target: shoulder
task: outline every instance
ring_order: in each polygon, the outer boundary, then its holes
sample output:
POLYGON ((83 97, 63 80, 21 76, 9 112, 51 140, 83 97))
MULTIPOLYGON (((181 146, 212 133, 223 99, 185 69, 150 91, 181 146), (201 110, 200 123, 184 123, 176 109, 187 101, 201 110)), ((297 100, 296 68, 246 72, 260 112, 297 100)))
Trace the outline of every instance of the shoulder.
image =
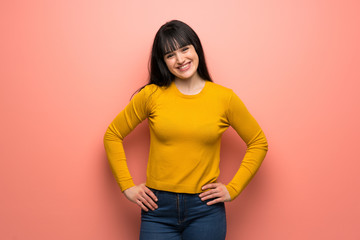
POLYGON ((161 87, 155 84, 148 84, 146 85, 138 91, 138 94, 143 95, 145 97, 149 97, 157 92, 159 92, 163 91, 163 87, 161 87))
POLYGON ((217 83, 211 82, 209 82, 209 89, 212 93, 214 95, 228 99, 229 98, 234 94, 234 91, 230 88, 217 83))
POLYGON ((144 92, 144 93, 146 92, 147 93, 152 91, 156 89, 158 86, 154 84, 148 84, 144 86, 140 89, 139 93, 140 92, 144 92))
POLYGON ((214 89, 222 92, 226 92, 228 93, 234 91, 230 88, 225 86, 218 83, 213 82, 209 82, 212 88, 214 88, 214 89))
POLYGON ((166 88, 164 87, 159 86, 155 84, 147 84, 138 91, 134 98, 139 99, 140 99, 141 102, 146 104, 146 106, 151 107, 155 106, 158 101, 161 97, 162 93, 164 92, 166 88))

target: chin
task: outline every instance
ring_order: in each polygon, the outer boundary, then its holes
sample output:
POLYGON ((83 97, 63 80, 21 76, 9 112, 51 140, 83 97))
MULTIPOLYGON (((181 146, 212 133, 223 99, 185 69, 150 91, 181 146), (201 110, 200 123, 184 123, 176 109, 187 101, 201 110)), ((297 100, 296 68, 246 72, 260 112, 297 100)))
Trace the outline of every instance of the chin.
POLYGON ((192 78, 196 73, 196 71, 191 73, 185 74, 179 74, 175 75, 176 77, 180 79, 184 79, 184 80, 192 78))

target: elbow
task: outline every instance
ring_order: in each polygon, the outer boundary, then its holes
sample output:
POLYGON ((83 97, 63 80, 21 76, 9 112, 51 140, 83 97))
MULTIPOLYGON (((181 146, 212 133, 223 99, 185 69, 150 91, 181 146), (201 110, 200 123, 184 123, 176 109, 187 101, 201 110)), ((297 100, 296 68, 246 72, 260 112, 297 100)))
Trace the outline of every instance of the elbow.
POLYGON ((110 124, 106 130, 103 139, 104 143, 108 142, 109 141, 113 141, 122 142, 124 139, 123 135, 120 132, 113 124, 110 124))
POLYGON ((121 142, 123 141, 123 137, 121 135, 111 124, 107 129, 103 137, 103 143, 106 145, 108 142, 113 141, 121 142))
POLYGON ((103 142, 105 146, 107 141, 108 141, 109 137, 108 129, 107 129, 103 137, 103 142))
POLYGON ((266 137, 263 131, 261 129, 256 136, 247 144, 248 149, 254 148, 263 150, 263 151, 267 152, 268 150, 268 142, 266 137))
POLYGON ((259 143, 262 149, 267 152, 268 150, 268 142, 266 137, 263 131, 261 131, 261 140, 260 138, 259 143))
POLYGON ((264 136, 262 143, 262 146, 265 151, 268 151, 268 142, 265 135, 264 136))

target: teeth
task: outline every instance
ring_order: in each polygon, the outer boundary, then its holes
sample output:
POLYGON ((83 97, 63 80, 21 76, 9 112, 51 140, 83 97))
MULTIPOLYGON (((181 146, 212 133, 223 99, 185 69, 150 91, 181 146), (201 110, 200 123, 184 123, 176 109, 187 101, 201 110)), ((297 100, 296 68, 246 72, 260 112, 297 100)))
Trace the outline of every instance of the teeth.
POLYGON ((189 63, 186 64, 178 68, 182 69, 186 68, 189 64, 189 63))

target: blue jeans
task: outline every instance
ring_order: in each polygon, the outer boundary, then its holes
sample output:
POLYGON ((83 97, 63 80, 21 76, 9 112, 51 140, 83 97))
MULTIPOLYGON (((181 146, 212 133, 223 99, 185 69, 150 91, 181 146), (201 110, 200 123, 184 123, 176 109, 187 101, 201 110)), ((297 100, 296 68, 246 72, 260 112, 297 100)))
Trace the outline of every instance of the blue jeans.
POLYGON ((175 193, 151 189, 158 198, 157 204, 159 209, 145 211, 141 210, 141 219, 140 240, 224 240, 226 235, 226 219, 224 203, 219 203, 209 206, 205 203, 212 200, 201 201, 198 194, 193 194, 175 193))

